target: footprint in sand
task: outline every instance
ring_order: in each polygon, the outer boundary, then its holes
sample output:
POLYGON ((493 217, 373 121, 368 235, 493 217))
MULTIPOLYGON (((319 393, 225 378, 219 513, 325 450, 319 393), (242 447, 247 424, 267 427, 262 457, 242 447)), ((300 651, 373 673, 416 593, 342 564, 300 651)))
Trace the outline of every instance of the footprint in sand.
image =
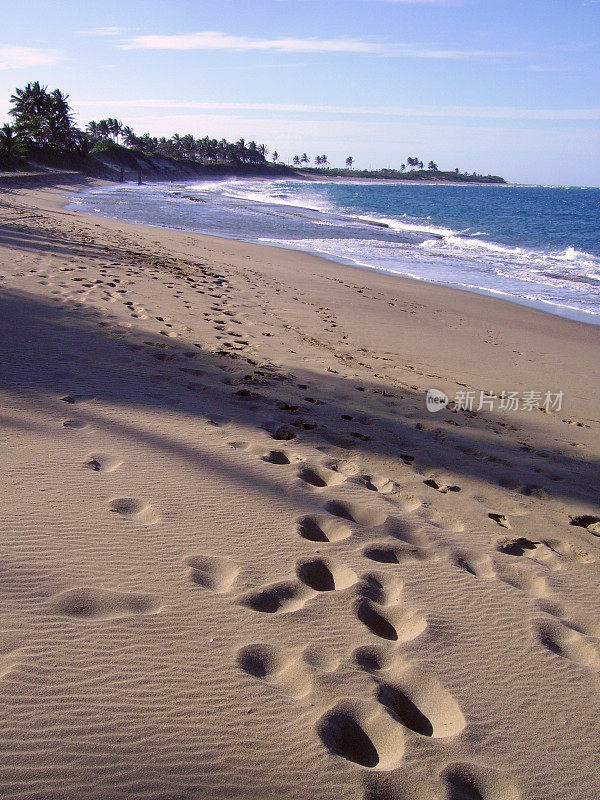
POLYGON ((377 770, 389 771, 395 769, 401 762, 404 754, 405 744, 404 728, 390 711, 379 703, 349 698, 340 701, 326 712, 318 721, 316 726, 317 734, 329 752, 361 767, 377 770))
POLYGON ((352 653, 352 659, 359 668, 371 674, 385 672, 389 671, 398 661, 398 656, 397 651, 389 649, 389 647, 381 645, 368 645, 359 647, 352 653))
POLYGON ((272 438, 278 441, 289 441, 293 439, 298 438, 296 432, 284 424, 277 427, 270 432, 272 438))
POLYGON ((406 642, 413 640, 423 632, 427 626, 426 620, 420 613, 398 606, 386 608, 366 599, 360 599, 356 604, 356 614, 359 620, 377 636, 391 641, 406 642))
POLYGON ((90 427, 89 423, 82 420, 74 419, 67 420, 63 420, 62 427, 69 430, 75 430, 79 431, 87 429, 90 427))
POLYGON ((565 604, 559 601, 551 600, 540 600, 538 603, 540 610, 552 616, 557 618, 567 627, 585 635, 600 639, 600 618, 596 615, 572 610, 567 608, 565 604))
POLYGON ((304 584, 293 581, 282 581, 265 587, 259 590, 249 592, 240 599, 241 604, 255 611, 272 614, 281 613, 292 613, 302 608, 308 601, 317 596, 317 592, 304 584))
POLYGON ((61 401, 71 405, 78 404, 93 399, 91 396, 72 393, 60 398, 61 401))
POLYGON ((509 529, 512 527, 506 515, 501 513, 493 512, 488 513, 488 517, 494 521, 502 527, 509 529))
POLYGON ((427 628, 427 620, 422 614, 402 605, 398 604, 401 590, 401 584, 379 573, 367 573, 362 579, 358 589, 358 596, 354 608, 357 618, 373 633, 381 638, 391 641, 408 642, 419 636, 427 628))
POLYGON ((561 556, 573 561, 586 564, 594 563, 596 559, 590 554, 572 543, 565 540, 553 539, 546 539, 545 543, 552 551, 561 556))
POLYGON ((514 539, 502 541, 498 546, 498 550, 506 554, 514 556, 525 556, 528 552, 535 551, 540 546, 541 542, 529 540, 525 537, 521 537, 514 539))
POLYGON ((448 800, 521 800, 521 794, 508 776, 501 772, 481 764, 456 762, 448 765, 442 772, 440 777, 446 783, 448 800))
POLYGON ((359 585, 357 591, 360 597, 370 600, 381 605, 390 605, 396 603, 400 600, 402 591, 404 586, 403 581, 394 576, 387 575, 383 573, 374 571, 370 571, 361 576, 359 585))
POLYGON ((84 466, 96 472, 105 473, 110 473, 115 471, 118 467, 122 465, 123 460, 115 456, 104 453, 93 453, 88 456, 84 462, 84 466))
POLYGON ((109 502, 109 510, 117 514, 125 519, 135 520, 147 525, 156 523, 160 517, 149 503, 136 498, 126 497, 121 498, 116 498, 109 502))
POLYGON ((282 649, 273 645, 262 643, 256 643, 241 647, 237 653, 237 664, 246 673, 286 692, 297 698, 306 696, 311 690, 312 683, 308 673, 300 660, 294 658, 282 649))
POLYGON ((407 543, 389 544, 385 542, 374 542, 364 547, 362 553, 365 558, 378 563, 399 564, 411 561, 424 561, 433 559, 436 555, 431 548, 422 548, 411 545, 407 543))
POLYGON ((546 598, 551 597, 553 593, 551 588, 545 578, 530 571, 523 569, 504 567, 500 570, 499 566, 499 577, 506 583, 525 592, 535 598, 546 598))
POLYGON ((340 659, 329 649, 318 644, 310 644, 302 651, 302 660, 315 670, 321 673, 333 673, 338 667, 340 663, 340 659))
POLYGON ((285 449, 270 449, 266 450, 262 445, 255 445, 247 441, 241 441, 237 440, 228 442, 229 446, 236 450, 244 451, 258 455, 265 462, 275 465, 287 465, 303 460, 298 456, 294 455, 285 449))
POLYGON ((321 543, 334 542, 342 540, 351 536, 352 532, 349 526, 336 517, 322 514, 303 516, 298 522, 298 533, 304 538, 310 541, 321 543))
POLYGON ((355 502, 341 501, 332 501, 326 503, 325 508, 328 512, 336 516, 366 527, 374 527, 383 524, 387 518, 386 513, 355 502))
POLYGON ((377 699, 399 718, 406 727, 422 736, 434 738, 447 738, 457 736, 466 727, 466 721, 456 701, 435 675, 428 674, 415 666, 409 665, 389 682, 379 682, 377 699))
POLYGON ((461 488, 456 485, 449 485, 442 482, 434 478, 424 480, 424 484, 429 487, 434 489, 441 493, 445 494, 451 492, 460 492, 461 488))
POLYGON ((304 559, 298 562, 296 568, 296 573, 301 582, 315 591, 320 592, 326 592, 346 589, 356 583, 358 579, 356 573, 349 568, 330 559, 318 558, 304 559))
POLYGON ((56 595, 51 599, 50 608, 58 613, 84 620, 105 620, 138 615, 157 614, 161 609, 160 603, 150 595, 114 591, 101 588, 77 587, 56 595))
POLYGON ((535 623, 535 628, 540 641, 547 649, 561 657, 572 661, 582 666, 598 670, 600 666, 600 653, 582 634, 572 628, 568 627, 557 619, 547 618, 539 620, 535 623))
POLYGON ((394 482, 385 476, 371 474, 362 476, 361 480, 364 486, 371 491, 375 491, 384 494, 388 494, 394 490, 395 486, 394 482))
POLYGON ((584 528, 596 536, 600 536, 600 517, 592 515, 581 515, 579 516, 570 516, 570 523, 571 525, 584 528))
POLYGON ((405 513, 410 513, 418 509, 423 505, 423 501, 413 495, 399 496, 395 491, 394 493, 395 497, 394 502, 398 506, 399 510, 405 513))
POLYGON ((525 537, 520 537, 515 539, 502 541, 498 546, 499 551, 511 556, 520 557, 526 557, 541 563, 551 570, 556 571, 561 569, 562 565, 556 554, 543 542, 530 540, 525 537))
POLYGON ((488 580, 494 578, 496 573, 494 567, 491 557, 484 553, 473 550, 459 550, 453 552, 452 559, 455 565, 472 575, 478 578, 488 580))
POLYGON ((298 472, 298 477, 306 483, 315 488, 324 488, 341 484, 346 480, 346 476, 340 473, 322 466, 305 466, 298 472))
POLYGON ((288 465, 292 463, 292 459, 288 453, 284 450, 278 450, 274 449, 269 451, 262 456, 262 460, 268 463, 276 465, 288 465))
POLYGON ((185 559, 185 563, 190 567, 190 577, 193 582, 218 593, 225 593, 230 591, 240 572, 240 568, 225 558, 216 556, 204 555, 192 555, 185 559))
MULTIPOLYGON (((366 773, 363 779, 365 788, 362 800, 440 800, 440 787, 431 780, 418 776, 411 770, 401 767, 390 773, 383 773, 374 772, 366 773)), ((467 800, 479 800, 476 798, 467 798, 467 800)), ((456 800, 456 798, 450 798, 450 800, 456 800)))

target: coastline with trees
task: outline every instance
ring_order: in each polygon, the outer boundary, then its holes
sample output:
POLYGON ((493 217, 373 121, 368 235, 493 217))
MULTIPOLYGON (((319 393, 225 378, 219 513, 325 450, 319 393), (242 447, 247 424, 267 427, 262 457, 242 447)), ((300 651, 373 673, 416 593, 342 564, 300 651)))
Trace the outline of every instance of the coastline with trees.
POLYGON ((269 151, 265 144, 242 138, 235 141, 175 133, 169 138, 136 133, 131 127, 114 117, 88 122, 84 130, 76 126, 67 95, 58 89, 50 90, 36 81, 16 90, 10 98, 9 115, 13 121, 0 127, 0 169, 30 169, 32 164, 77 169, 115 179, 122 178, 125 171, 143 173, 146 179, 168 180, 180 177, 222 174, 258 174, 307 178, 318 177, 451 182, 506 183, 500 176, 461 172, 457 167, 452 171, 441 171, 434 161, 429 161, 427 168, 418 156, 409 156, 399 169, 355 170, 353 155, 346 158, 344 168, 330 167, 327 154, 316 154, 312 160, 306 152, 292 156, 292 165, 284 163, 275 149, 268 160, 269 151))

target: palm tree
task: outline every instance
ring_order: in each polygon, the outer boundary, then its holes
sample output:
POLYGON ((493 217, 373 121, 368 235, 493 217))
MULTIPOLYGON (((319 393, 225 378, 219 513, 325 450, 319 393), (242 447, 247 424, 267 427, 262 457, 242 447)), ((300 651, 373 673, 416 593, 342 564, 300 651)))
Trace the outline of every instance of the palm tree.
POLYGON ((320 155, 316 155, 314 161, 315 159, 315 164, 318 166, 320 166, 322 162, 321 156, 320 155))
POLYGON ((116 144, 122 131, 123 123, 120 121, 115 118, 108 118, 107 123, 110 135, 112 135, 116 144))
POLYGON ((428 165, 428 169, 432 171, 438 171, 438 167, 436 163, 431 160, 430 161, 428 165))
POLYGON ((224 137, 220 141, 216 142, 216 140, 209 140, 208 145, 207 153, 209 160, 215 161, 219 160, 223 163, 226 163, 229 157, 230 150, 230 146, 228 142, 224 137))
POLYGON ((239 161, 245 164, 247 155, 246 151, 246 147, 244 138, 240 138, 235 144, 235 149, 233 152, 233 156, 235 161, 239 161))
POLYGON ((195 140, 192 134, 186 134, 181 138, 180 142, 184 157, 191 159, 193 159, 195 154, 195 140))
POLYGON ((352 169, 352 167, 354 160, 352 156, 348 156, 346 159, 346 164, 347 168, 352 169))
POLYGON ((300 158, 298 155, 294 155, 293 160, 292 158, 294 166, 299 166, 300 164, 301 159, 300 158))
POLYGON ((171 139, 175 152, 175 156, 180 156, 182 151, 181 138, 178 133, 174 133, 171 139))
POLYGON ((322 166, 327 166, 328 162, 328 160, 327 156, 323 154, 322 156, 321 154, 321 162, 322 166))
POLYGON ((403 163, 401 166, 401 171, 404 172, 405 172, 406 168, 406 164, 403 163))
POLYGON ((121 131, 121 134, 125 143, 129 147, 134 148, 136 145, 137 137, 132 128, 128 126, 124 126, 121 131))
POLYGON ((75 151, 81 156, 86 157, 91 153, 95 145, 95 141, 87 132, 75 129, 73 134, 75 151))
POLYGON ((145 153, 152 153, 156 152, 158 145, 158 140, 156 137, 152 137, 149 133, 145 133, 138 139, 138 146, 141 151, 145 153))
POLYGON ((94 121, 90 121, 86 126, 86 129, 93 141, 100 141, 101 136, 98 130, 98 123, 94 121))
POLYGON ((300 162, 303 164, 309 164, 310 162, 310 160, 306 153, 303 153, 300 159, 300 162))
POLYGON ((9 159, 14 156, 18 142, 16 137, 14 128, 5 122, 0 130, 0 153, 4 158, 9 159))
POLYGON ((13 106, 8 113, 15 118, 15 128, 17 135, 27 143, 43 147, 47 140, 47 128, 46 124, 50 100, 48 89, 37 81, 28 84, 22 89, 17 88, 9 100, 13 106))
POLYGON ((253 140, 249 142, 249 143, 246 149, 248 161, 252 164, 256 163, 259 159, 259 155, 258 148, 256 142, 253 140))
POLYGON ((49 94, 48 105, 48 113, 47 122, 50 134, 51 145, 58 149, 64 149, 68 150, 74 143, 73 134, 73 120, 71 111, 68 101, 68 96, 63 94, 58 88, 49 94))
POLYGON ((49 95, 46 86, 42 86, 38 81, 27 84, 27 86, 22 89, 17 88, 9 100, 13 106, 9 113, 18 120, 30 118, 44 115, 48 109, 49 95))
POLYGON ((222 162, 225 163, 235 164, 238 163, 238 150, 237 146, 233 143, 228 142, 227 140, 223 139, 222 142, 224 142, 224 149, 222 155, 222 162))
POLYGON ((107 119, 103 119, 98 122, 97 130, 102 139, 108 139, 111 133, 111 127, 107 119))
POLYGON ((8 113, 15 118, 15 131, 18 138, 26 145, 41 149, 47 147, 57 151, 71 150, 75 145, 75 130, 67 96, 57 89, 51 92, 37 81, 21 89, 17 88, 9 100, 13 106, 8 113))
POLYGON ((272 155, 272 159, 275 164, 278 161, 279 157, 279 155, 277 151, 273 151, 272 155))

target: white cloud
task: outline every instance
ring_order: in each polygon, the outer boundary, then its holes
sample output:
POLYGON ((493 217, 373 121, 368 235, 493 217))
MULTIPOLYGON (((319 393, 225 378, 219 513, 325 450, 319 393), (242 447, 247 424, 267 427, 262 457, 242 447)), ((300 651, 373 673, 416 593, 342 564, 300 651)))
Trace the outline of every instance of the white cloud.
POLYGON ((256 39, 248 37, 230 35, 217 31, 203 31, 189 34, 157 35, 136 36, 118 45, 123 49, 134 49, 199 50, 262 51, 291 52, 347 52, 378 53, 383 49, 381 44, 358 39, 300 39, 288 37, 277 39, 256 39))
POLYGON ((293 103, 255 103, 182 101, 150 98, 146 99, 114 100, 87 100, 73 103, 78 107, 83 108, 145 109, 225 111, 239 112, 314 113, 329 115, 403 117, 408 118, 479 119, 546 120, 565 121, 600 120, 600 108, 576 109, 550 109, 484 106, 431 106, 427 107, 353 106, 301 104, 293 103))
POLYGON ((202 51, 234 51, 238 52, 267 51, 283 53, 354 53, 428 59, 460 59, 471 58, 531 56, 531 52, 523 51, 466 50, 450 49, 403 43, 389 43, 353 38, 327 39, 307 39, 288 37, 273 39, 261 39, 227 34, 219 31, 200 31, 187 34, 151 35, 136 36, 123 41, 118 46, 122 49, 168 50, 183 51, 191 50, 202 51))
POLYGON ((57 50, 35 48, 19 46, 0 46, 0 70, 4 70, 21 69, 40 66, 54 65, 63 60, 63 55, 57 50))

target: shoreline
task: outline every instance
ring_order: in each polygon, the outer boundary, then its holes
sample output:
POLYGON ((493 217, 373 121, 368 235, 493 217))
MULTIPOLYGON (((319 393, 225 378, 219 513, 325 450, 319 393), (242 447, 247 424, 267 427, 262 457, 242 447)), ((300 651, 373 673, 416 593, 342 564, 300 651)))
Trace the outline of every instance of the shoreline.
MULTIPOLYGON (((70 194, 78 190, 68 185, 61 188, 53 187, 42 189, 41 195, 26 188, 25 195, 41 208, 51 212, 61 209, 63 214, 96 227, 106 227, 107 231, 119 230, 120 226, 142 231, 149 240, 161 230, 171 245, 184 244, 184 252, 188 255, 190 241, 206 248, 210 252, 218 251, 231 257, 241 257, 260 263, 270 277, 277 277, 280 264, 286 268, 281 278, 287 279, 307 263, 313 271, 313 277, 322 272, 324 263, 331 270, 320 277, 328 283, 342 279, 353 281, 359 274, 371 289, 384 290, 396 299, 396 295, 418 301, 425 308, 436 308, 436 314, 446 309, 450 314, 467 313, 480 322, 487 319, 495 325, 516 325, 526 331, 543 331, 543 335, 551 335, 555 343, 564 337, 569 340, 600 347, 597 325, 557 315, 545 310, 520 304, 504 298, 389 273, 372 268, 350 266, 321 255, 297 250, 160 226, 125 222, 117 218, 66 210, 70 194), (106 226, 101 226, 96 220, 102 220, 106 226)), ((310 282, 310 275, 303 274, 303 283, 310 282)), ((106 182, 93 179, 87 183, 102 184, 106 182)))
MULTIPOLYGON (((500 290, 476 286, 462 286, 394 272, 386 268, 359 262, 350 258, 338 257, 322 252, 291 246, 269 244, 248 239, 228 239, 228 237, 194 231, 190 229, 171 227, 155 223, 146 222, 142 223, 132 223, 160 229, 189 232, 194 234, 270 248, 300 252, 333 263, 361 270, 384 274, 402 281, 410 281, 499 300, 561 318, 593 326, 600 326, 600 315, 571 306, 561 306, 550 301, 525 299, 521 300, 516 296, 500 290)), ((120 217, 114 217, 98 212, 97 216, 119 221, 120 217)), ((370 222, 374 225, 389 228, 386 223, 370 222)), ((108 182, 95 181, 99 185, 114 185, 108 182)), ((87 214, 73 209, 68 210, 74 213, 87 214)), ((333 181, 341 180, 346 181, 347 179, 332 178, 333 181)), ((477 184, 483 186, 495 184, 477 184)), ((435 185, 422 183, 419 185, 435 185)), ((511 185, 503 184, 504 188, 511 185)), ((213 182, 208 177, 206 181, 213 182)), ((96 217, 95 213, 88 215, 96 217)), ((371 182, 368 178, 365 182, 371 182)))
POLYGON ((587 800, 598 793, 597 744, 600 734, 600 494, 600 423, 597 400, 600 341, 596 328, 501 300, 346 266, 303 253, 64 210, 70 186, 4 191, 0 193, 0 394, 4 473, 0 515, 2 617, 0 627, 0 749, 7 768, 0 770, 0 795, 6 800, 198 797, 204 800, 307 800, 437 799, 461 794, 510 800, 587 800), (432 413, 425 402, 432 387, 454 401, 432 413), (517 407, 499 407, 502 391, 517 394, 517 407), (473 409, 459 406, 459 393, 473 395, 473 409), (560 397, 560 406, 543 403, 546 390, 560 397), (540 397, 526 408, 531 390, 540 397))

